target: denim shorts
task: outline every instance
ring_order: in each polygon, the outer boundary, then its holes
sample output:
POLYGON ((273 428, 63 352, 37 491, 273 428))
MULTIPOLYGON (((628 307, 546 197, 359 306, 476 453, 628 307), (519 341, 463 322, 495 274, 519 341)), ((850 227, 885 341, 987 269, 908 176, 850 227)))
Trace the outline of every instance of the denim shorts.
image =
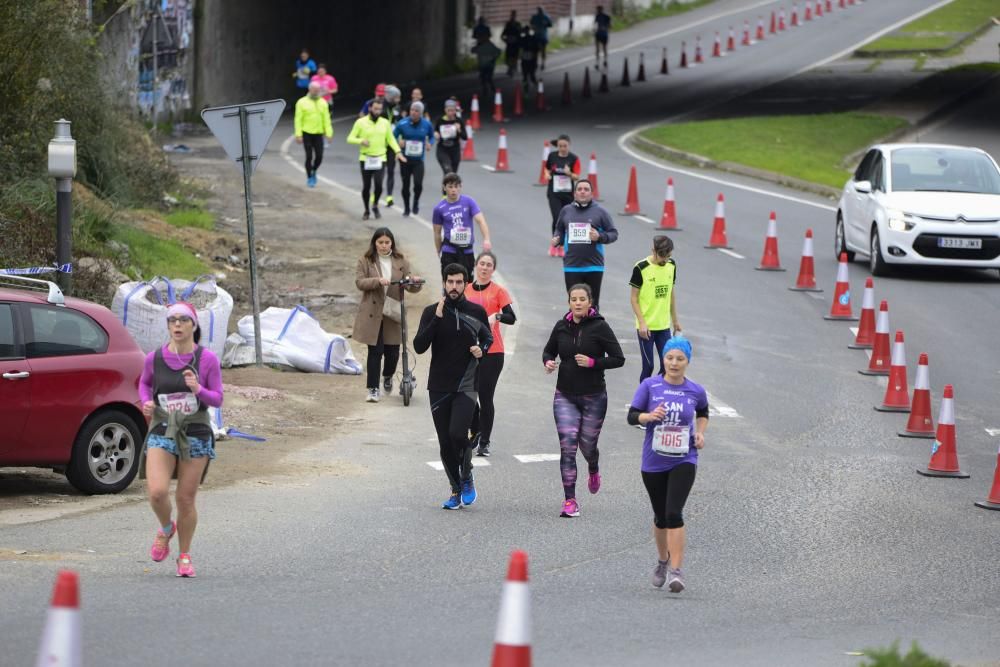
MULTIPOLYGON (((189 436, 188 440, 190 444, 192 458, 196 458, 209 457, 210 460, 214 460, 216 456, 211 438, 198 438, 189 436)), ((147 442, 147 447, 154 448, 160 448, 175 456, 180 456, 175 440, 166 437, 161 435, 149 434, 147 442)))

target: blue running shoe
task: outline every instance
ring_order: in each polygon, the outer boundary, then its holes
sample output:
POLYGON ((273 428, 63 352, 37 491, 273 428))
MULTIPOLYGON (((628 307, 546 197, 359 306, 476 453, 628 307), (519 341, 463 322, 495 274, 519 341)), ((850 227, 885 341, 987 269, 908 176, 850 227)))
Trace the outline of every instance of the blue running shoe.
POLYGON ((448 510, 457 510, 461 509, 462 505, 462 497, 457 493, 452 495, 442 504, 442 508, 448 510))
POLYGON ((469 506, 476 502, 478 495, 474 485, 474 479, 470 475, 470 478, 462 483, 462 489, 461 498, 462 504, 469 506))

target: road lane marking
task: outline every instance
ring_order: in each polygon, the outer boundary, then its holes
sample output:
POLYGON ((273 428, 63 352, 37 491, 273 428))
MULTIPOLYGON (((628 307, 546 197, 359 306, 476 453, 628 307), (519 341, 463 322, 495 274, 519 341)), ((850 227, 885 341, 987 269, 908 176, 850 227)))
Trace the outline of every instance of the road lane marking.
POLYGON ((484 164, 479 165, 484 169, 491 172, 495 172, 496 170, 494 166, 484 164))
MULTIPOLYGON (((427 465, 434 469, 438 471, 444 471, 444 464, 440 461, 433 461, 429 462, 426 462, 427 465)), ((478 457, 473 464, 474 468, 485 467, 491 466, 490 465, 489 461, 478 457)))
POLYGON ((718 248, 719 252, 727 255, 737 259, 745 259, 745 257, 737 253, 727 249, 723 248, 718 248))
POLYGON ((996 437, 1000 436, 1000 428, 986 428, 985 430, 987 434, 991 437, 996 437))
POLYGON ((515 459, 522 463, 530 463, 554 461, 560 460, 561 456, 560 454, 543 453, 545 454, 526 454, 514 455, 515 459))
POLYGON ((710 416, 729 418, 743 418, 735 409, 721 401, 716 397, 710 393, 706 392, 709 402, 709 414, 710 416))
POLYGON ((640 220, 649 224, 655 224, 655 222, 651 219, 645 216, 636 214, 638 215, 636 215, 632 216, 634 217, 639 220, 640 220))

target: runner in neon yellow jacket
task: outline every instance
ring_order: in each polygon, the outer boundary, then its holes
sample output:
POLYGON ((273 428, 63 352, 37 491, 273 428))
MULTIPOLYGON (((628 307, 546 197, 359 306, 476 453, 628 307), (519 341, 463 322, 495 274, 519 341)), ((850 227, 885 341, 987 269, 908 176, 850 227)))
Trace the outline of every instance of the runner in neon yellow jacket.
POLYGON ((308 87, 308 93, 295 102, 294 127, 296 141, 304 146, 305 152, 305 167, 308 187, 316 187, 316 172, 322 161, 325 141, 333 138, 333 131, 329 113, 329 107, 321 95, 321 88, 318 82, 311 82, 308 87))
POLYGON ((363 182, 362 197, 365 210, 363 220, 368 220, 372 212, 376 218, 382 218, 377 204, 382 193, 382 183, 385 170, 386 150, 387 146, 394 150, 397 161, 407 162, 392 132, 392 127, 389 121, 381 115, 383 103, 379 98, 369 104, 369 113, 355 121, 353 128, 347 138, 348 144, 359 145, 359 161, 363 182), (371 191, 374 181, 374 192, 371 191))

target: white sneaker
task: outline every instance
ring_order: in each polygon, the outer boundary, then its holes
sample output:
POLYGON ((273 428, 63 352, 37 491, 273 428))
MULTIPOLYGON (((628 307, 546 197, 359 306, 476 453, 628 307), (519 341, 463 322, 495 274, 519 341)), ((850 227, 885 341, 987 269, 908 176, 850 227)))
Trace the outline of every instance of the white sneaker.
POLYGON ((377 388, 369 388, 367 395, 366 402, 370 402, 375 403, 379 402, 380 397, 379 396, 379 392, 377 388))

